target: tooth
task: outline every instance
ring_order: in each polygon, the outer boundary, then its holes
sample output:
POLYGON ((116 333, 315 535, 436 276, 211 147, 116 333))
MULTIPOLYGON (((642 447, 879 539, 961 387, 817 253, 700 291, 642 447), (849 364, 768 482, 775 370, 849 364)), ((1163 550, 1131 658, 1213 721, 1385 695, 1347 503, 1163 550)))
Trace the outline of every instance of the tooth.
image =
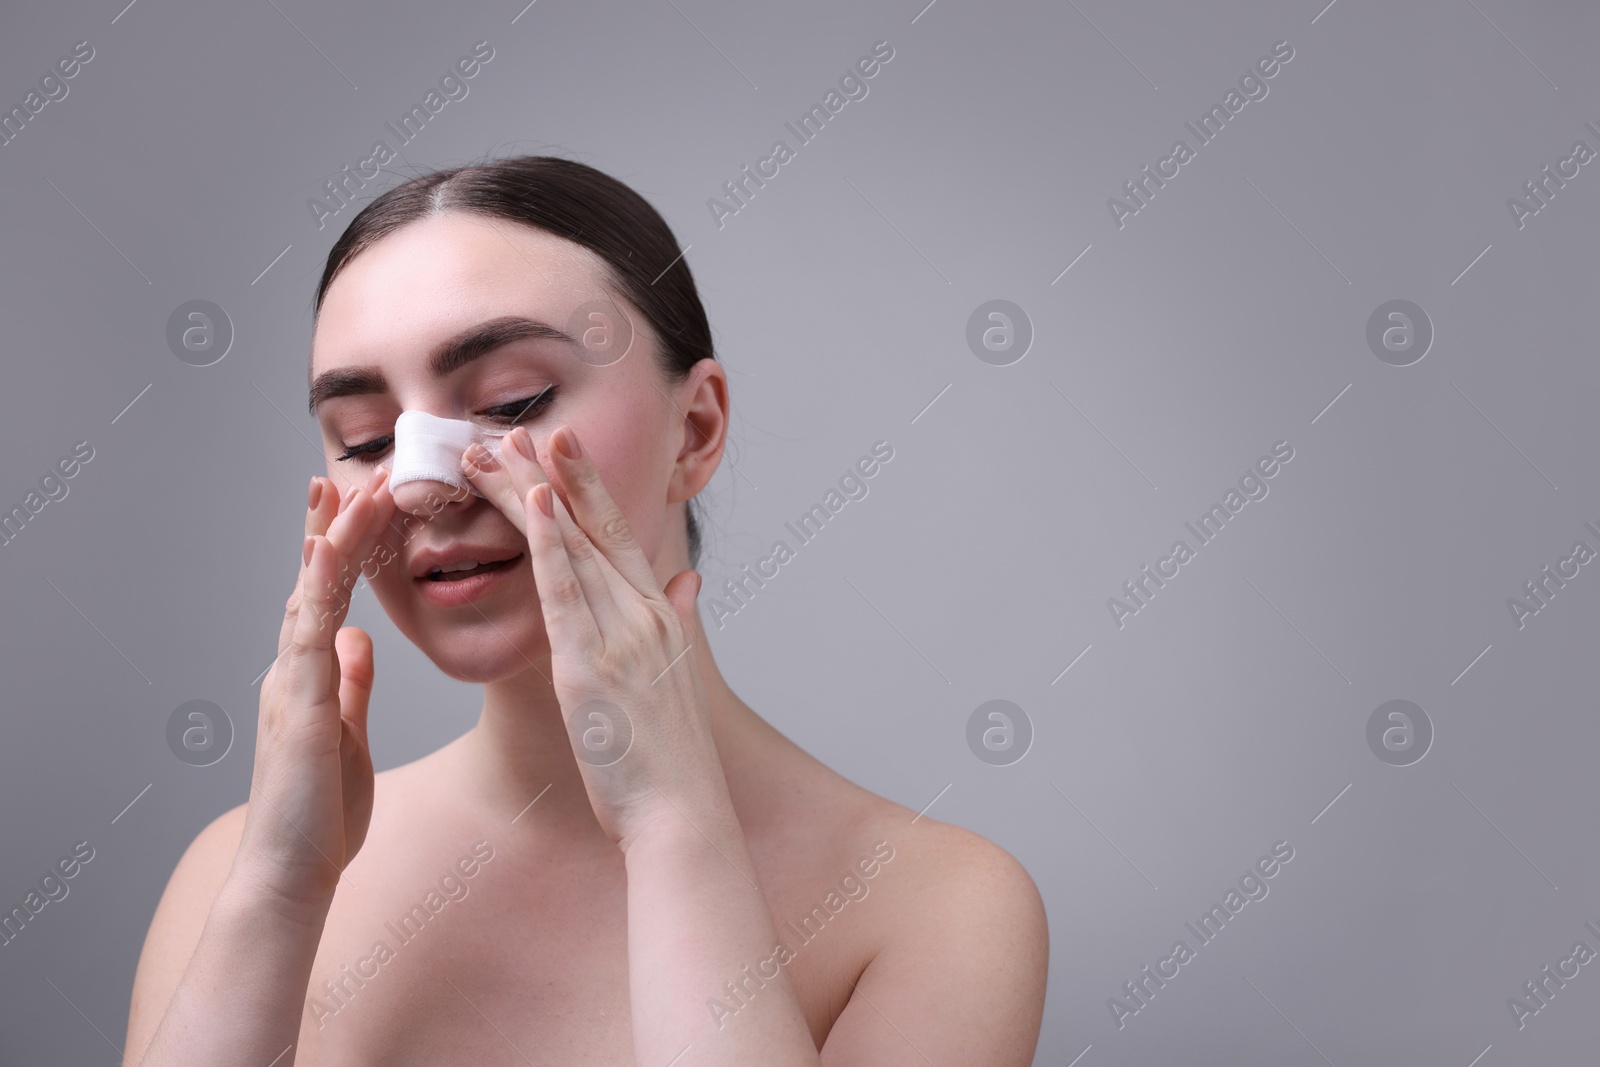
POLYGON ((489 561, 464 561, 460 563, 434 568, 434 573, 448 573, 469 570, 479 567, 488 565, 489 561))

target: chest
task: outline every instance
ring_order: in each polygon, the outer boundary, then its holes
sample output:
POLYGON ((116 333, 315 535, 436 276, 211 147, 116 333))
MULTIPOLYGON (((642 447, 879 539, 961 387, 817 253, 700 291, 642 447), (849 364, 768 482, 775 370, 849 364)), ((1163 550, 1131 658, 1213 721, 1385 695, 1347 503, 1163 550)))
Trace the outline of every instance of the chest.
MULTIPOLYGON (((488 1065, 556 1062, 581 1067, 633 1067, 627 940, 627 882, 620 856, 519 865, 505 856, 484 863, 434 862, 439 871, 412 863, 387 875, 363 871, 359 890, 341 892, 326 924, 309 982, 295 1062, 302 1067, 470 1063, 488 1065)), ((868 939, 870 916, 814 909, 804 864, 770 871, 761 883, 779 937, 796 951, 786 966, 818 1046, 847 1001, 868 939)))

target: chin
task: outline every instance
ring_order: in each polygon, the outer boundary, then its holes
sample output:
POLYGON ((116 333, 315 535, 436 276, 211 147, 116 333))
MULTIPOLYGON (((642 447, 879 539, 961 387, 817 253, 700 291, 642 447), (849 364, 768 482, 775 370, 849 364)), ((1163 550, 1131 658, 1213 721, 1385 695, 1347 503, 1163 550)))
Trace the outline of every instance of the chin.
POLYGON ((483 684, 504 680, 532 670, 536 663, 544 678, 550 674, 548 646, 541 629, 530 632, 497 631, 480 621, 480 625, 446 635, 422 634, 412 640, 443 673, 455 680, 468 683, 483 684))
POLYGON ((550 649, 537 599, 530 601, 525 612, 489 611, 486 616, 468 607, 447 610, 416 601, 410 591, 382 589, 377 597, 397 629, 447 676, 458 681, 481 684, 504 680, 534 669, 535 664, 547 679, 550 673, 550 649))

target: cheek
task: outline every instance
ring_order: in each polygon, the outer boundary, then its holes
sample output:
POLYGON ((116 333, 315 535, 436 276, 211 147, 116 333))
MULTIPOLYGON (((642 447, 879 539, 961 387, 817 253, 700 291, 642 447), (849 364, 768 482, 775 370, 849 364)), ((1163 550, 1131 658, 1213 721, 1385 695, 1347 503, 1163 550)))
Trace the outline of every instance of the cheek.
MULTIPOLYGON (((411 604, 414 593, 411 587, 411 578, 403 569, 402 561, 397 558, 378 568, 376 574, 366 579, 371 592, 385 612, 401 631, 407 630, 406 619, 412 610, 411 604)), ((369 566, 365 573, 370 573, 373 569, 369 566)))
POLYGON ((406 567, 407 537, 414 538, 423 525, 417 518, 402 519, 398 509, 391 518, 389 526, 371 552, 362 572, 368 583, 380 597, 409 590, 411 579, 406 567))
POLYGON ((329 452, 327 458, 327 478, 332 482, 335 496, 342 497, 347 488, 353 484, 364 484, 374 468, 373 464, 362 465, 351 462, 342 462, 335 459, 337 452, 329 452))
POLYGON ((410 577, 403 570, 402 561, 397 557, 382 565, 368 564, 362 572, 368 583, 380 597, 393 594, 400 591, 410 584, 410 577))
MULTIPOLYGON (((628 519, 635 538, 648 557, 653 558, 662 538, 666 514, 665 495, 667 476, 661 455, 667 427, 662 424, 660 412, 652 406, 642 406, 635 410, 622 411, 603 421, 578 427, 586 451, 591 455, 609 494, 628 519)), ((644 390, 654 396, 654 389, 644 390)))

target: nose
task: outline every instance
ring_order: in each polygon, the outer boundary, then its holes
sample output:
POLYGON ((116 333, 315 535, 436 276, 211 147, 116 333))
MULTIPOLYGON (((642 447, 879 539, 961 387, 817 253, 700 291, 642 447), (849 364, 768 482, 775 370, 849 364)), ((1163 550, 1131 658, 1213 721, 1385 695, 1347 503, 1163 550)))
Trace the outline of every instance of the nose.
POLYGON ((390 486, 397 508, 413 515, 435 514, 450 503, 465 501, 474 495, 462 469, 462 455, 473 439, 475 432, 471 422, 440 417, 418 410, 406 410, 397 418, 394 436, 394 450, 389 465, 391 469, 390 486))
POLYGON ((391 494, 399 511, 425 518, 432 517, 453 503, 462 503, 473 499, 473 494, 465 486, 457 487, 441 481, 429 479, 415 479, 391 486, 391 494))

